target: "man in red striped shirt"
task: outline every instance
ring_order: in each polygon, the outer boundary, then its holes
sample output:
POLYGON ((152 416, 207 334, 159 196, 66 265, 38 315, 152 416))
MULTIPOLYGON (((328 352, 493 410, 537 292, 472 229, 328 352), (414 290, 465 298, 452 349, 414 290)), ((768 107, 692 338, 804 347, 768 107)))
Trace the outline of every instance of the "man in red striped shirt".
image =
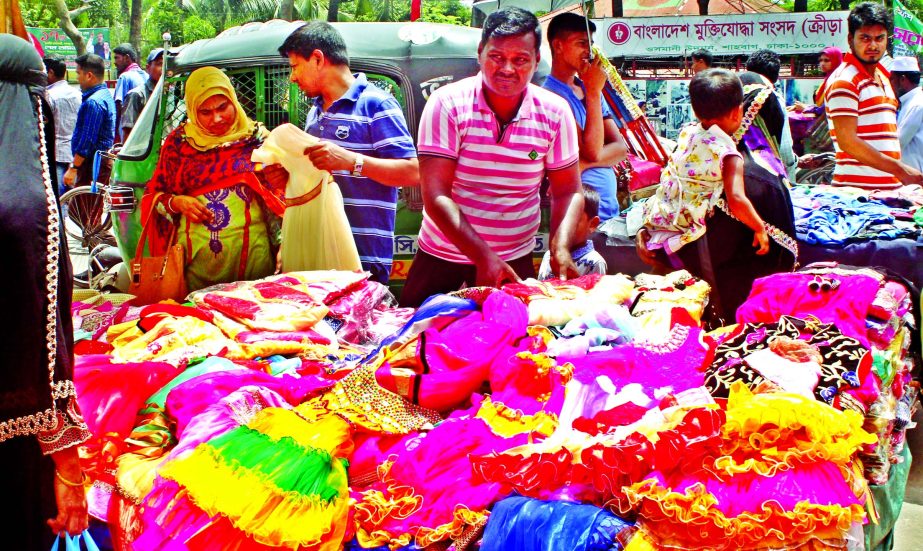
POLYGON ((543 177, 548 177, 552 202, 551 245, 552 272, 555 276, 574 277, 578 272, 569 251, 582 209, 576 124, 566 100, 530 83, 538 64, 541 32, 536 16, 519 8, 506 8, 491 14, 486 20, 478 50, 481 73, 439 89, 429 98, 420 121, 418 143, 424 216, 416 252, 401 299, 401 305, 416 306, 433 294, 454 291, 463 285, 492 286, 536 275, 532 255, 540 221, 539 188, 543 177))
POLYGON ((826 111, 836 152, 836 163, 833 179, 833 184, 871 189, 886 189, 898 187, 902 184, 923 184, 923 175, 917 170, 902 163, 897 128, 896 113, 898 102, 889 81, 889 73, 879 62, 887 50, 887 42, 892 26, 890 13, 880 4, 865 2, 854 7, 848 18, 849 43, 851 51, 831 76, 826 95, 826 111))

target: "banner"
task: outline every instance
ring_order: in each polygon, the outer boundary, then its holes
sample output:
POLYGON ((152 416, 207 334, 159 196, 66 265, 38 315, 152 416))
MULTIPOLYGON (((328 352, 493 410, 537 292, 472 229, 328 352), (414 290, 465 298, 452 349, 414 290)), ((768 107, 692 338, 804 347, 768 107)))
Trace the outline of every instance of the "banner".
POLYGON ((893 53, 894 57, 903 56, 913 56, 923 51, 923 23, 909 10, 898 0, 893 0, 894 4, 894 28, 893 53))
POLYGON ((704 16, 609 18, 597 19, 596 42, 608 57, 672 57, 686 55, 698 49, 708 50, 717 55, 745 54, 766 48, 780 54, 818 54, 824 47, 835 46, 847 51, 847 11, 827 12, 743 14, 704 16))
MULTIPOLYGON (((69 69, 76 69, 74 61, 77 56, 76 48, 70 38, 59 28, 42 28, 26 27, 27 31, 38 40, 47 56, 55 56, 63 58, 66 62, 69 69)), ((110 32, 109 27, 103 28, 82 28, 77 30, 83 35, 87 42, 87 53, 95 53, 104 59, 109 67, 111 58, 110 39, 110 32)))

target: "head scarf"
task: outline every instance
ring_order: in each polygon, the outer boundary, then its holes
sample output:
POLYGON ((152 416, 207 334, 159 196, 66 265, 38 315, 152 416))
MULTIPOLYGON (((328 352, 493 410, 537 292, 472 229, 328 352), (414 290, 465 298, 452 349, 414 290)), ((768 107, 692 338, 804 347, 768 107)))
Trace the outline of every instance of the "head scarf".
POLYGON ((842 63, 844 55, 841 49, 837 47, 831 46, 823 49, 822 51, 822 55, 827 55, 831 60, 832 64, 831 68, 831 72, 834 70, 842 63))
POLYGON ((186 82, 185 89, 185 101, 188 120, 185 125, 184 132, 188 143, 197 150, 206 151, 227 143, 231 143, 253 135, 256 131, 257 123, 249 119, 238 101, 236 93, 230 80, 222 71, 214 67, 205 67, 193 71, 186 82), (208 133, 197 121, 197 110, 205 101, 216 95, 226 96, 233 104, 236 109, 237 117, 234 125, 223 136, 215 136, 208 133))
POLYGON ((821 54, 830 57, 832 64, 831 71, 826 75, 824 80, 816 91, 814 96, 815 104, 818 106, 823 106, 825 102, 825 95, 827 91, 827 85, 830 77, 837 68, 842 63, 844 55, 840 48, 831 46, 823 49, 821 54))

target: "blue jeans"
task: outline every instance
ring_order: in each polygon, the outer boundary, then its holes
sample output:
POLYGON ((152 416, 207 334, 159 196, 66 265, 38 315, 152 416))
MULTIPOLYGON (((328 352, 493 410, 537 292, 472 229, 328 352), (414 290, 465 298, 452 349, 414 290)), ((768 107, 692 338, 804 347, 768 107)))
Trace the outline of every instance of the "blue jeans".
POLYGON ((57 176, 58 186, 59 195, 63 194, 68 189, 64 184, 64 175, 67 170, 69 166, 69 163, 55 162, 55 168, 57 176))

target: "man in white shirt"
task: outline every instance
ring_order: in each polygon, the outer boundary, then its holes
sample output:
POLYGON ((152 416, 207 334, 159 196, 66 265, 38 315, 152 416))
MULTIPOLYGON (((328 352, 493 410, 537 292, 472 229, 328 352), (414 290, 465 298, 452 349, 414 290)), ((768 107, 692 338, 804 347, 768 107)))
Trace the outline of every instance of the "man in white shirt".
POLYGON ((909 57, 895 57, 890 69, 890 81, 900 102, 897 118, 898 132, 901 150, 902 162, 918 170, 923 171, 923 91, 919 86, 921 73, 917 58, 909 57))
POLYGON ((59 188, 63 194, 64 188, 64 180, 63 176, 73 159, 71 147, 71 142, 77 118, 77 114, 82 102, 82 95, 78 88, 70 85, 67 80, 67 68, 65 63, 62 59, 55 57, 47 57, 43 59, 47 73, 48 85, 46 89, 46 97, 51 107, 55 124, 55 162, 59 188))

